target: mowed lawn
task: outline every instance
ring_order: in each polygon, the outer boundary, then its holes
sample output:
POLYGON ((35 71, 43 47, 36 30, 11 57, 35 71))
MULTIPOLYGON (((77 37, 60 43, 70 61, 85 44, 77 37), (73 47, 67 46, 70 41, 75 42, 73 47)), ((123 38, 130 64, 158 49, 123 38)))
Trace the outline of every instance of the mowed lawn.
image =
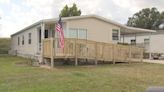
POLYGON ((23 59, 23 58, 5 55, 0 55, 0 92, 145 92, 146 88, 150 86, 164 86, 164 65, 156 64, 139 63, 125 64, 114 64, 116 65, 110 64, 94 66, 78 66, 76 67, 68 65, 62 66, 57 66, 53 69, 50 70, 37 67, 33 67, 28 65, 23 64, 23 63, 28 61, 27 59, 23 59))

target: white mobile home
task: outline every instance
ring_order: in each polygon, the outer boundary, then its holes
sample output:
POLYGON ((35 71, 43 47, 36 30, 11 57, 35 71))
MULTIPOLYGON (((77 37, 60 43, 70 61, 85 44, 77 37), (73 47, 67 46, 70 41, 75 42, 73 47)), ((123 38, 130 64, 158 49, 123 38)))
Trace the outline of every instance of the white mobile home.
MULTIPOLYGON (((157 30, 156 32, 150 33, 146 33, 132 34, 128 34, 124 36, 124 43, 133 44, 138 45, 136 46, 144 47, 145 49, 145 51, 148 55, 149 53, 149 58, 151 59, 154 53, 155 54, 164 54, 164 47, 163 49, 164 45, 164 40, 163 42, 164 36, 164 30, 157 30)), ((122 38, 122 43, 123 41, 123 36, 122 38)))
MULTIPOLYGON (((78 16, 62 18, 63 27, 64 33, 65 38, 71 38, 89 40, 99 42, 107 43, 111 43, 115 44, 119 42, 121 42, 121 35, 123 34, 127 34, 132 33, 130 34, 139 33, 143 33, 147 32, 148 33, 153 32, 155 31, 144 29, 128 27, 119 23, 117 23, 108 19, 99 16, 93 15, 87 15, 85 16, 78 16)), ((55 38, 55 25, 58 21, 58 18, 54 19, 45 19, 31 25, 12 35, 11 34, 12 42, 12 46, 11 50, 12 54, 15 54, 21 56, 34 58, 37 57, 41 63, 43 60, 43 40, 49 38, 55 38)))

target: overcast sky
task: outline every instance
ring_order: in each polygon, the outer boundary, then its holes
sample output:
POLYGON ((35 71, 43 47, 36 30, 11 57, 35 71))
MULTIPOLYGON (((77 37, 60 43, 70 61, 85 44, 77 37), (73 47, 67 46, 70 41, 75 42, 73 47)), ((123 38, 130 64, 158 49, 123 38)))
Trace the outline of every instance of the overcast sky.
POLYGON ((159 11, 164 11, 164 0, 0 0, 0 18, 1 16, 0 23, 0 37, 10 37, 10 35, 31 24, 45 18, 47 19, 48 18, 58 17, 60 11, 67 3, 69 6, 73 4, 74 3, 76 3, 79 9, 80 8, 82 12, 82 15, 92 14, 96 14, 110 19, 120 23, 125 24, 127 21, 128 17, 132 16, 135 12, 139 11, 140 9, 150 7, 148 8, 154 7, 158 8, 159 11))

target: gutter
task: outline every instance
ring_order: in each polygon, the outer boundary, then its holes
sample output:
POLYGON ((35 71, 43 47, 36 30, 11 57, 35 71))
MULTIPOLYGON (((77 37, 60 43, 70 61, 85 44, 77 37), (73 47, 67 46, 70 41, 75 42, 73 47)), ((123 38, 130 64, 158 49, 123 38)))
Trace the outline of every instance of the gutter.
POLYGON ((11 35, 12 38, 13 36, 23 32, 37 25, 38 25, 44 21, 42 20, 39 21, 33 24, 28 26, 21 30, 11 35))

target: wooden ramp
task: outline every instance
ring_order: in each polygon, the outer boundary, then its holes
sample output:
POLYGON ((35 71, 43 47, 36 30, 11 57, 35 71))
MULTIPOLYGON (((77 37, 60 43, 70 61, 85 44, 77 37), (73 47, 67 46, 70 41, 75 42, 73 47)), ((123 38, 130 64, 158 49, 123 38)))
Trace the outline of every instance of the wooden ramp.
POLYGON ((43 40, 43 58, 50 58, 51 60, 51 64, 55 63, 54 62, 53 60, 60 58, 63 59, 70 59, 68 58, 74 59, 75 63, 75 65, 78 65, 78 60, 81 59, 94 60, 96 65, 98 61, 109 62, 114 62, 112 63, 119 62, 142 62, 143 57, 143 53, 144 49, 142 48, 137 47, 129 45, 122 45, 107 43, 92 41, 88 40, 74 39, 66 38, 65 41, 65 45, 64 49, 59 48, 58 44, 58 40, 57 39, 49 38, 43 40))

